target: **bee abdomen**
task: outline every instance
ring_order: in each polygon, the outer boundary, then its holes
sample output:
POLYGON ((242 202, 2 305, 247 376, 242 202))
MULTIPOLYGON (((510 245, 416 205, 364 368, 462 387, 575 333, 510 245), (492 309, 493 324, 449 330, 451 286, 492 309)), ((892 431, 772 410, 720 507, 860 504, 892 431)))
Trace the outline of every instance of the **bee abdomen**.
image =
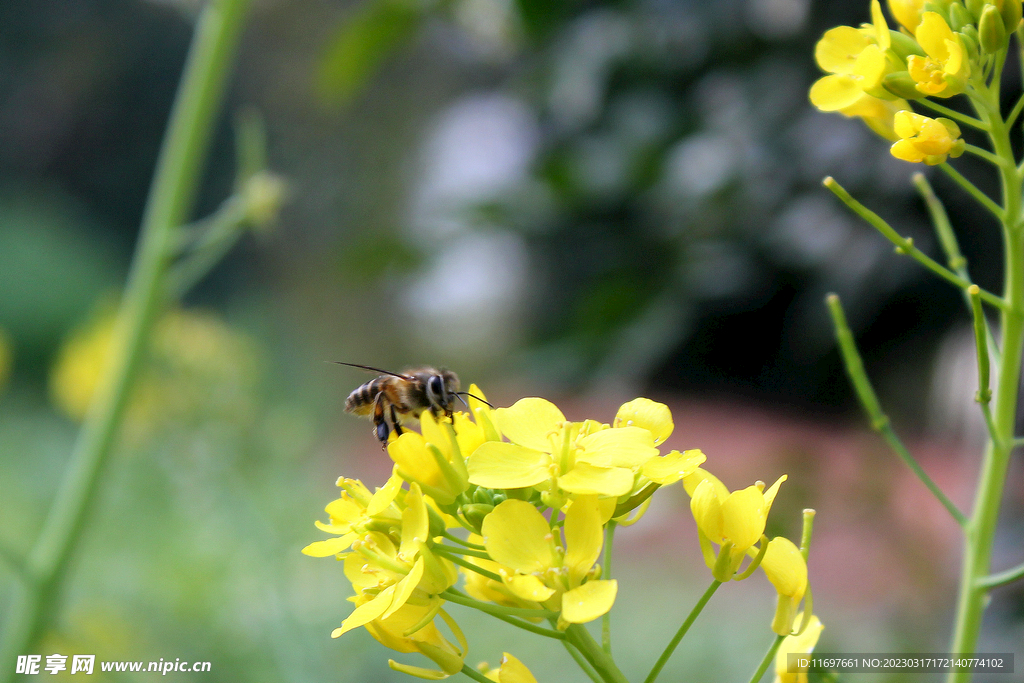
POLYGON ((376 378, 358 387, 350 393, 345 402, 345 411, 356 414, 368 414, 371 410, 376 399, 383 389, 381 378, 376 378))

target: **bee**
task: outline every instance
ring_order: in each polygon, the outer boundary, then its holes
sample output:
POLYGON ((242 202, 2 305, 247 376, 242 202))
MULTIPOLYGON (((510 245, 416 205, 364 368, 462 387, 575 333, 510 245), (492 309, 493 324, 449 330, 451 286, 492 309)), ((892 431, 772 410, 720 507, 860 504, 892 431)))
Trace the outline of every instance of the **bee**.
POLYGON ((460 396, 458 376, 449 370, 424 367, 406 370, 401 374, 357 364, 337 362, 342 365, 364 369, 382 374, 354 389, 346 399, 345 411, 359 416, 369 416, 373 423, 375 436, 385 448, 392 431, 399 436, 403 433, 400 417, 410 416, 418 418, 423 411, 429 410, 434 417, 441 415, 451 417, 455 399, 465 402, 460 396))

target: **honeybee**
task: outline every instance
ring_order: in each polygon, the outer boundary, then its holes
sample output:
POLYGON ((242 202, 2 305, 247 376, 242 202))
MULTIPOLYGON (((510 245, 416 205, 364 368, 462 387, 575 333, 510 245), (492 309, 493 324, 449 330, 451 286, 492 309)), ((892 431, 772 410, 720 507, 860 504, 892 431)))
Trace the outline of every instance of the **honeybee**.
POLYGON ((455 399, 461 400, 458 376, 449 370, 424 367, 406 370, 401 374, 362 365, 338 362, 338 364, 364 369, 382 374, 354 389, 346 399, 345 411, 359 416, 369 416, 373 423, 375 435, 384 448, 392 431, 400 436, 403 432, 399 418, 410 415, 418 418, 423 411, 428 410, 436 417, 441 414, 450 417, 455 399))

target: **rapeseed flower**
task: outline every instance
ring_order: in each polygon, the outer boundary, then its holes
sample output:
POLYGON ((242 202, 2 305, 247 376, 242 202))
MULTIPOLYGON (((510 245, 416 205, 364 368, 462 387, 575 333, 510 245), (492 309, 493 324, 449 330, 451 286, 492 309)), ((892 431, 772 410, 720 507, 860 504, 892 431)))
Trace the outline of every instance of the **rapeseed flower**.
POLYGON ((909 55, 907 62, 908 70, 916 85, 916 89, 925 95, 946 98, 956 95, 964 91, 971 72, 969 59, 963 41, 959 34, 953 32, 944 18, 938 13, 929 11, 922 14, 920 23, 914 31, 915 38, 927 55, 909 55))
POLYGON ((947 118, 934 119, 908 111, 901 111, 896 114, 894 121, 894 129, 901 139, 894 143, 890 149, 892 155, 902 160, 914 163, 924 162, 929 165, 941 164, 949 157, 955 158, 961 155, 965 148, 965 142, 961 139, 959 125, 947 118))
POLYGON ((504 652, 499 668, 486 670, 485 676, 496 683, 537 683, 536 679, 525 665, 519 660, 508 652, 504 652))
POLYGON ((575 497, 564 518, 564 543, 557 528, 553 528, 534 506, 524 501, 512 499, 502 502, 484 519, 482 535, 487 552, 498 565, 502 581, 512 594, 523 600, 540 603, 549 609, 559 612, 558 627, 564 629, 570 624, 589 622, 605 614, 613 605, 617 591, 617 581, 598 579, 600 570, 594 566, 603 545, 602 514, 595 495, 575 497))

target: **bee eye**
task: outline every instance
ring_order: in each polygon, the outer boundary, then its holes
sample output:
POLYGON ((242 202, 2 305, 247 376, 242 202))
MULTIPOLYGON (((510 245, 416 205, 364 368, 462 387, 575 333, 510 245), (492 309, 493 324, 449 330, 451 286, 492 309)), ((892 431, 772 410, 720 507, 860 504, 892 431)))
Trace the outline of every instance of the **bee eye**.
POLYGON ((428 381, 428 390, 430 394, 439 398, 444 396, 444 386, 442 378, 437 375, 433 375, 428 381))

